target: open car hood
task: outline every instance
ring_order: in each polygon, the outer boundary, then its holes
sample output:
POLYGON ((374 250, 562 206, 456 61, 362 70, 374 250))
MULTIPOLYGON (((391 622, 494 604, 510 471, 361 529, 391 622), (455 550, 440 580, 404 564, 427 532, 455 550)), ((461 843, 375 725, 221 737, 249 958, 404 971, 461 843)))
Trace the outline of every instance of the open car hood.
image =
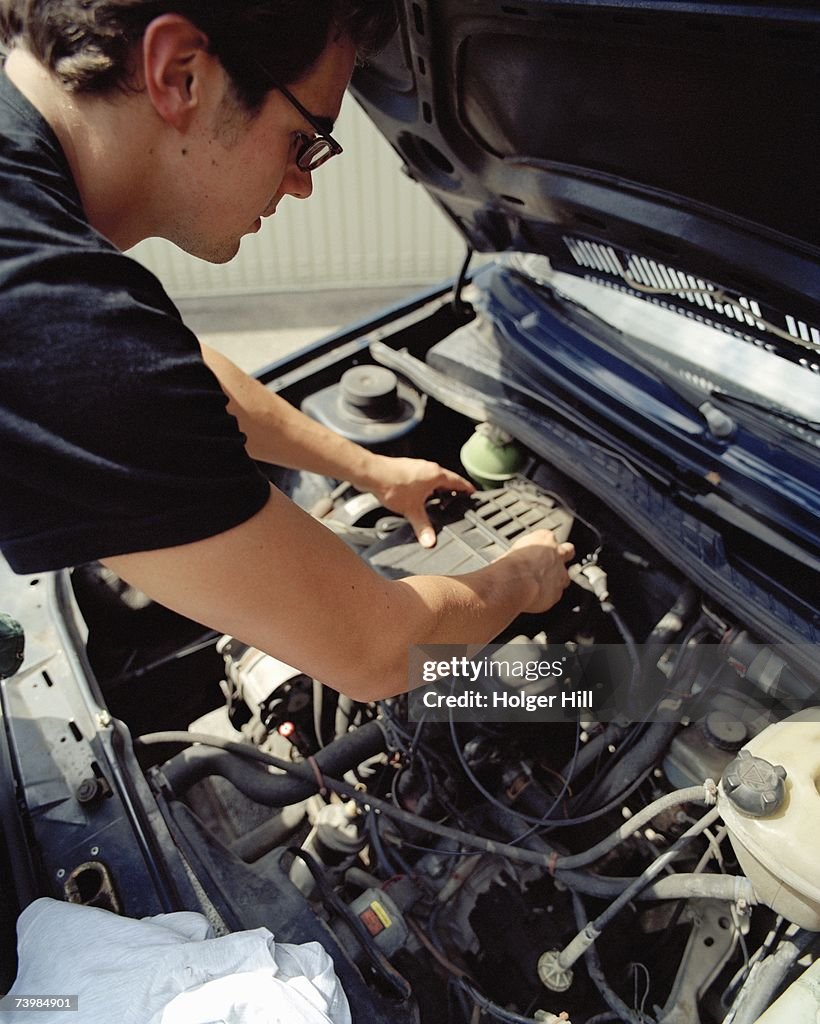
POLYGON ((820 12, 814 4, 685 2, 674 0, 516 0, 512 4, 485 0, 403 0, 401 29, 389 48, 355 73, 354 93, 407 166, 478 251, 533 251, 547 256, 555 268, 650 290, 685 283, 704 292, 677 295, 674 301, 718 323, 772 340, 772 333, 760 329, 758 316, 796 340, 796 359, 812 351, 805 343, 820 344, 817 305, 820 300, 820 208, 817 185, 820 141, 820 12), (713 287, 728 290, 751 313, 744 318, 704 294, 713 287))

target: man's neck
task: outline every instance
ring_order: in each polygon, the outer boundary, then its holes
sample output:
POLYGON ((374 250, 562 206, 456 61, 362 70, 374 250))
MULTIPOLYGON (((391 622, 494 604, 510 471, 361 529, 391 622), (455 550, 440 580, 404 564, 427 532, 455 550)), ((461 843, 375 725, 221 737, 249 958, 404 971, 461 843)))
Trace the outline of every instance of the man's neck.
POLYGON ((54 131, 66 157, 89 223, 123 251, 151 235, 151 189, 149 184, 150 164, 145 158, 151 150, 141 143, 144 113, 138 96, 115 93, 104 97, 68 92, 49 71, 26 50, 16 47, 7 58, 5 69, 8 78, 39 112, 54 131))

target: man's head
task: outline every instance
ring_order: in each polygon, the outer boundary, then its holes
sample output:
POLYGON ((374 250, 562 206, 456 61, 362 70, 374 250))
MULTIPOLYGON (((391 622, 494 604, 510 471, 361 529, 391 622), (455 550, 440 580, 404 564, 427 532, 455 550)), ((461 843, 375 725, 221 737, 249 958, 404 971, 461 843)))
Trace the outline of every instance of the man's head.
POLYGON ((348 36, 361 56, 383 45, 395 27, 395 10, 391 0, 182 0, 0 0, 0 40, 8 45, 19 42, 56 75, 68 92, 102 93, 134 86, 137 48, 150 21, 166 13, 180 14, 194 24, 208 39, 211 53, 217 57, 231 80, 237 98, 248 112, 256 111, 275 83, 286 86, 302 79, 335 36, 348 36))
POLYGON ((211 262, 225 262, 235 254, 243 235, 257 230, 285 195, 304 199, 312 193, 310 141, 331 131, 356 58, 383 43, 395 24, 392 0, 0 0, 0 36, 13 45, 6 72, 50 121, 68 157, 90 223, 123 250, 152 235, 170 239, 186 251, 211 262))

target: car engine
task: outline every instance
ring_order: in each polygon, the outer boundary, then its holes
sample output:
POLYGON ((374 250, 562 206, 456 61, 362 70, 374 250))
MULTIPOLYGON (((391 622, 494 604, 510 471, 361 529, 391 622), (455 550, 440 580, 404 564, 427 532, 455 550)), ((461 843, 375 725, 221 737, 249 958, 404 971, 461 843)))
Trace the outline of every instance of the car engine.
MULTIPOLYGON (((576 547, 563 600, 544 615, 522 615, 490 645, 467 653, 497 668, 516 664, 583 665, 584 693, 597 693, 608 678, 643 703, 595 714, 580 697, 571 714, 539 717, 528 710, 554 701, 563 681, 510 671, 494 680, 515 714, 462 714, 458 679, 439 680, 445 696, 434 708, 417 700, 420 689, 368 704, 355 701, 236 638, 216 635, 152 602, 96 564, 74 569, 71 588, 87 632, 85 652, 113 721, 123 723, 193 892, 218 931, 268 926, 280 941, 320 941, 332 955, 356 1021, 473 1024, 482 1021, 628 1021, 637 1024, 753 1024, 780 992, 810 981, 820 912, 816 865, 820 731, 812 646, 781 643, 769 625, 776 614, 798 638, 811 620, 812 585, 796 570, 788 591, 773 589, 794 549, 770 536, 765 547, 740 516, 730 532, 699 511, 702 491, 717 482, 683 478, 645 443, 631 459, 594 429, 567 397, 556 412, 551 392, 504 343, 505 321, 466 317, 451 303, 426 318, 402 322, 392 346, 380 334, 310 357, 268 384, 322 423, 387 455, 414 455, 467 471, 478 487, 473 495, 439 493, 427 504, 438 542, 423 549, 407 523, 346 482, 268 466, 272 481, 387 578, 470 572, 497 557, 528 531, 544 527, 576 547)), ((66 897, 104 905, 117 888, 116 871, 84 864, 84 891, 66 897)))
MULTIPOLYGON (((576 545, 575 583, 547 616, 522 616, 496 642, 502 651, 577 652, 602 643, 630 649, 650 675, 658 714, 648 721, 488 721, 412 715, 407 694, 370 704, 356 703, 277 660, 230 637, 190 635, 192 625, 155 606, 96 566, 74 571, 74 590, 90 627, 89 650, 113 713, 128 723, 152 788, 196 878, 208 878, 206 903, 225 927, 249 926, 248 905, 260 900, 283 939, 318 938, 332 950, 356 1019, 435 1022, 516 1021, 752 1022, 782 984, 799 974, 820 923, 820 895, 801 833, 803 810, 816 815, 816 790, 769 829, 762 805, 747 819, 749 801, 783 801, 782 775, 803 775, 818 726, 808 714, 796 749, 771 741, 802 685, 774 648, 755 643, 741 625, 708 600, 597 499, 506 435, 482 426, 478 431, 485 474, 489 447, 505 468, 472 496, 441 495, 429 506, 438 541, 432 550, 419 547, 409 526, 343 482, 283 472, 278 482, 385 576, 464 572, 490 561, 526 531, 546 526, 576 545), (181 727, 203 743, 181 745, 181 727)), ((474 423, 441 409, 437 435, 456 438, 465 464, 475 459, 474 423)))

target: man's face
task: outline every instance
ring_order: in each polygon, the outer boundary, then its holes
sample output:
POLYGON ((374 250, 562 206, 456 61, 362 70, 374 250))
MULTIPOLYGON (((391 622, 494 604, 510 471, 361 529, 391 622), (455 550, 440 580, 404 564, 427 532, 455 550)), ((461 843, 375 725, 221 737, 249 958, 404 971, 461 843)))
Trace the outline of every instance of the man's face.
MULTIPOLYGON (((283 93, 275 89, 268 95, 259 113, 251 117, 238 107, 228 87, 221 103, 191 140, 180 166, 185 181, 180 180, 180 200, 167 236, 187 252, 213 263, 225 263, 237 253, 242 236, 260 230, 262 217, 273 215, 282 197, 308 198, 312 191, 312 176, 296 167, 296 157, 305 136, 312 137, 315 130, 283 93)), ((348 38, 331 42, 307 77, 287 89, 301 106, 321 122, 335 122, 355 61, 355 47, 348 38)))

